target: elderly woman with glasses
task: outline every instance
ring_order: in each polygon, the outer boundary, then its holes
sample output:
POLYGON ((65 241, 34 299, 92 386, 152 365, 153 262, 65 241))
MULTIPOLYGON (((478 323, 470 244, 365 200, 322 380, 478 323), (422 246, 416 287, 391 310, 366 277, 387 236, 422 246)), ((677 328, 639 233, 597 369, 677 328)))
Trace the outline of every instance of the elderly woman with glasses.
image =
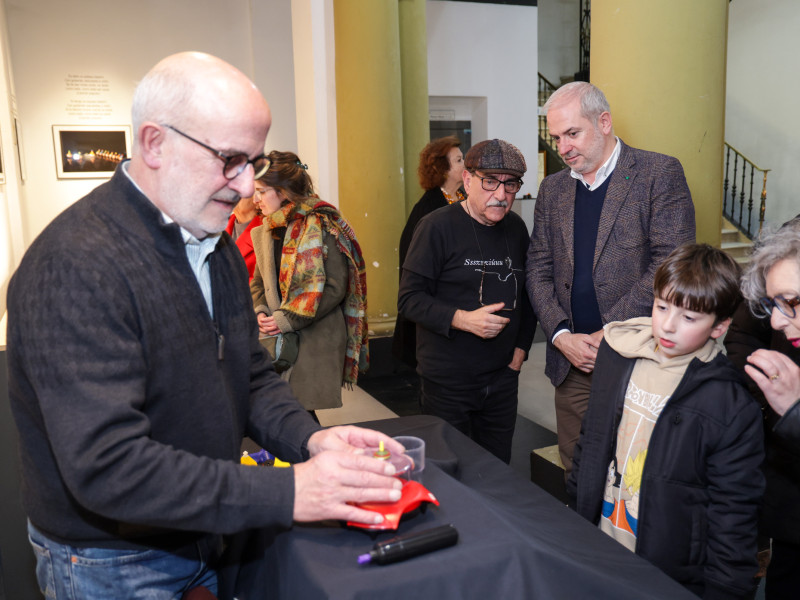
POLYGON ((751 388, 755 395, 763 398, 767 458, 764 467, 767 483, 761 518, 761 532, 771 539, 771 558, 766 575, 766 599, 796 598, 800 585, 800 453, 800 305, 800 216, 787 223, 776 232, 763 236, 756 245, 742 283, 742 291, 747 303, 742 305, 735 315, 725 342, 729 358, 747 373, 753 384, 751 388))
POLYGON ((255 181, 255 202, 264 217, 262 225, 252 230, 251 236, 256 257, 256 264, 250 288, 262 341, 273 357, 276 370, 287 380, 303 406, 309 411, 341 407, 341 385, 352 386, 368 365, 365 265, 359 244, 352 229, 335 207, 316 197, 307 168, 293 152, 271 151, 268 156, 271 162, 269 169, 255 181))
MULTIPOLYGON (((754 313, 769 318, 772 329, 783 334, 793 348, 800 348, 800 286, 800 219, 796 218, 783 226, 780 230, 759 242, 755 249, 743 280, 743 293, 754 313)), ((800 446, 800 367, 797 362, 780 352, 760 348, 750 355, 744 368, 747 373, 759 387, 770 406, 782 418, 774 425, 776 433, 800 446)))

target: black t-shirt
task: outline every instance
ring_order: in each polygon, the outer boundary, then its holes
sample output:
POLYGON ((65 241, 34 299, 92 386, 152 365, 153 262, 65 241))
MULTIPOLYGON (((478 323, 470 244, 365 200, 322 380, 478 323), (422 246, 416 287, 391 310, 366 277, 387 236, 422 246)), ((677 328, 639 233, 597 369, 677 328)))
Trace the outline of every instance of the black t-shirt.
POLYGON ((528 351, 536 324, 525 291, 525 263, 529 239, 525 224, 516 213, 511 212, 495 226, 484 226, 468 216, 459 202, 437 210, 422 219, 417 227, 403 267, 399 298, 399 309, 405 317, 417 323, 417 370, 420 375, 437 383, 457 389, 479 386, 486 383, 482 377, 509 365, 515 346, 528 351), (450 328, 456 309, 471 311, 494 302, 505 302, 505 309, 498 314, 512 319, 496 338, 486 340, 470 333, 450 328))

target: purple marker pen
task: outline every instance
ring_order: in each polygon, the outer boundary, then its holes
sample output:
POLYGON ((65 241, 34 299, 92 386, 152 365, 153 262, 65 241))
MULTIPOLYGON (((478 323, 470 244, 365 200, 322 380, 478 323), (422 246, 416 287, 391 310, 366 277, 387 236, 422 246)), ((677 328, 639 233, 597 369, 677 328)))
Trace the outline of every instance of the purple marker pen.
POLYGON ((458 541, 458 532, 452 524, 448 524, 419 532, 399 536, 376 544, 370 552, 358 556, 358 564, 365 564, 373 562, 379 564, 387 564, 453 545, 458 541))

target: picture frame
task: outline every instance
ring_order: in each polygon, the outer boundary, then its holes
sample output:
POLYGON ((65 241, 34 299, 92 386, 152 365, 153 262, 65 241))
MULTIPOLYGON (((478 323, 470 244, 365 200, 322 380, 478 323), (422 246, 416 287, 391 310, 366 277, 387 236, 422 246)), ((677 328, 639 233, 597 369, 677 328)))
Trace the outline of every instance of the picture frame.
POLYGON ((131 128, 127 125, 112 126, 98 125, 52 125, 55 154, 57 179, 111 178, 118 164, 131 155, 131 128))

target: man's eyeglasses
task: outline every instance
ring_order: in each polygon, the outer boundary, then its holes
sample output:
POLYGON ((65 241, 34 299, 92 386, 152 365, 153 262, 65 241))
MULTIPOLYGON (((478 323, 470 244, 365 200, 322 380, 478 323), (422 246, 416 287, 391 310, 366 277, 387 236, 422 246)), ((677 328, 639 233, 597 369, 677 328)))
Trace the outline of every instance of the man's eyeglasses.
POLYGON ((200 141, 192 137, 173 126, 166 124, 164 126, 210 151, 219 158, 224 161, 223 174, 226 179, 232 180, 239 176, 246 168, 248 164, 252 164, 254 171, 254 178, 257 179, 263 176, 267 172, 271 165, 271 161, 266 155, 262 154, 252 160, 245 154, 241 153, 232 155, 227 155, 200 141))
POLYGON ((514 193, 518 192, 523 184, 522 179, 512 179, 504 181, 501 181, 493 177, 483 177, 476 175, 481 181, 481 186, 484 191, 496 191, 502 183, 506 193, 514 193))
POLYGON ((760 298, 759 302, 766 315, 767 316, 771 316, 773 308, 777 308, 780 313, 791 319, 795 318, 796 314, 796 308, 800 303, 800 296, 795 296, 794 298, 788 299, 781 295, 778 295, 773 298, 765 297, 760 298))

